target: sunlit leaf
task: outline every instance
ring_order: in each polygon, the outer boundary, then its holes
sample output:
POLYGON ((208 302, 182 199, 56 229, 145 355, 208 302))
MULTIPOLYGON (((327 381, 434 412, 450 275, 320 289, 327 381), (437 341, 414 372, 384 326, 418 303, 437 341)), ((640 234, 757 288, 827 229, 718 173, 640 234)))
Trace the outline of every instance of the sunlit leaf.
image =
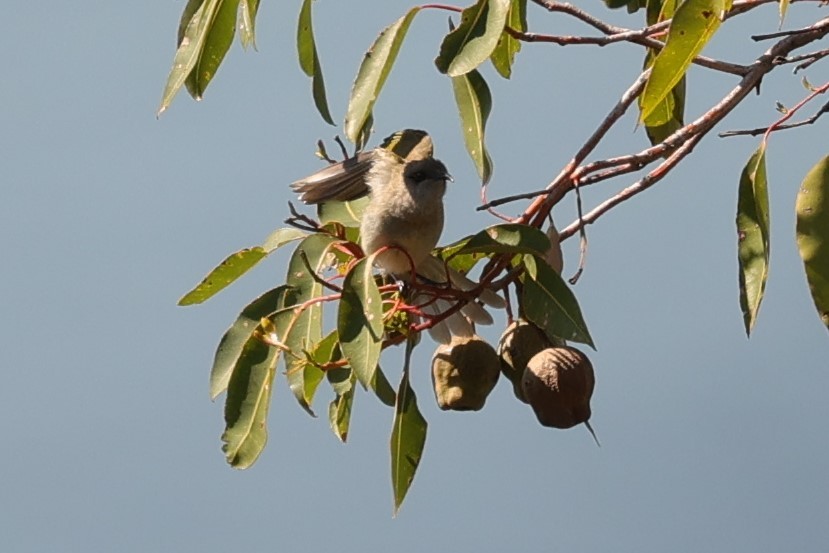
MULTIPOLYGON (((679 81, 655 108, 644 122, 646 133, 651 143, 655 145, 660 143, 679 129, 684 126, 684 117, 686 90, 686 76, 683 76, 679 81)), ((645 68, 651 66, 656 56, 656 52, 650 51, 646 54, 645 68)))
POLYGON ((230 379, 225 407, 226 429, 222 436, 223 447, 228 463, 235 468, 243 469, 252 466, 267 443, 267 417, 272 389, 273 379, 279 350, 254 339, 247 341, 230 379))
POLYGON ((546 234, 537 228, 528 225, 508 223, 492 226, 479 232, 468 240, 458 253, 524 253, 540 255, 544 256, 550 247, 550 242, 546 234))
POLYGON ((288 287, 283 285, 267 292, 256 299, 243 309, 235 321, 222 337, 216 351, 210 376, 210 396, 212 400, 226 390, 233 370, 237 363, 246 343, 250 340, 261 319, 268 316, 276 311, 282 302, 288 287))
POLYGON ((392 484, 394 496, 394 514, 396 515, 409 489, 421 460, 427 433, 427 423, 418 409, 416 397, 409 381, 409 367, 411 352, 411 344, 407 344, 406 358, 402 377, 397 394, 397 400, 390 444, 391 454, 391 466, 392 484))
MULTIPOLYGON (((503 77, 508 79, 511 77, 512 67, 515 56, 521 49, 521 42, 503 30, 490 57, 491 62, 499 74, 503 77)), ((526 13, 527 0, 512 0, 506 22, 507 26, 516 31, 525 32, 527 28, 526 13)))
POLYGON ((779 0, 779 16, 780 14, 779 28, 782 28, 790 3, 790 0, 779 0))
POLYGON ((185 84, 192 97, 197 100, 201 99, 208 85, 215 75, 218 68, 225 56, 234 38, 236 27, 236 20, 239 9, 239 0, 219 0, 212 20, 205 36, 202 49, 190 73, 185 80, 185 84))
POLYGON ((463 75, 452 78, 453 89, 459 113, 466 148, 476 167, 478 173, 483 183, 487 183, 491 177, 492 169, 492 162, 485 145, 485 128, 491 110, 492 100, 488 86, 483 78, 477 70, 473 70, 463 75))
POLYGON ((180 299, 177 305, 184 306, 202 303, 226 287, 240 277, 265 257, 267 253, 262 247, 255 247, 241 250, 229 256, 219 265, 210 272, 199 284, 180 299))
POLYGON ((255 33, 255 23, 260 1, 258 0, 240 0, 240 22, 239 26, 240 36, 243 48, 247 49, 252 46, 256 50, 255 33))
POLYGON ((526 271, 522 281, 524 285, 522 299, 522 305, 527 318, 545 331, 551 339, 557 338, 584 343, 595 348, 575 296, 559 274, 542 259, 525 254, 524 259, 526 271))
POLYGON ((284 245, 293 241, 306 237, 308 233, 297 228, 291 227, 287 227, 285 228, 281 228, 275 231, 268 236, 262 246, 262 248, 269 254, 284 245))
POLYGON ((511 5, 511 0, 478 0, 475 4, 463 10, 459 26, 446 35, 441 45, 440 52, 435 61, 438 70, 452 77, 457 77, 468 73, 489 58, 496 46, 505 26, 511 5))
POLYGON ((665 46, 654 61, 652 72, 643 92, 640 104, 641 113, 640 120, 649 122, 653 126, 667 122, 654 120, 651 116, 661 103, 683 76, 692 61, 701 51, 720 26, 722 14, 730 8, 731 0, 687 0, 680 4, 674 15, 665 46))
MULTIPOLYGON (((294 355, 285 355, 286 373, 290 388, 300 405, 313 415, 311 410, 309 392, 313 392, 322 377, 321 370, 308 362, 300 353, 315 347, 322 337, 322 305, 317 303, 307 305, 302 309, 278 315, 275 319, 277 328, 283 328, 283 321, 290 316, 290 321, 281 339, 294 355)), ((317 233, 306 237, 297 247, 289 263, 286 283, 292 288, 286 293, 285 306, 300 306, 322 295, 324 288, 312 273, 320 274, 328 265, 329 249, 336 239, 327 234, 317 233)))
POLYGON ((325 202, 318 205, 318 217, 321 224, 324 225, 333 222, 339 223, 347 227, 359 227, 363 212, 370 199, 366 196, 351 201, 343 202, 325 202))
POLYGON ((329 109, 327 101, 323 75, 313 33, 312 14, 312 0, 304 0, 302 6, 298 22, 297 37, 297 46, 300 66, 305 74, 312 78, 312 92, 314 101, 318 111, 324 120, 329 124, 334 125, 329 109))
POLYGON ((359 260, 351 269, 344 279, 338 314, 337 325, 342 353, 349 363, 361 384, 366 387, 370 386, 380 356, 384 326, 381 297, 374 278, 372 267, 373 256, 359 260))
POLYGON ((757 318, 764 293, 769 267, 770 244, 768 187, 765 163, 765 141, 750 158, 743 170, 740 179, 736 222, 738 238, 739 281, 740 291, 740 302, 746 333, 750 335, 757 318))
POLYGON ((809 172, 801 184, 797 198, 797 242, 800 255, 803 260, 812 297, 822 322, 829 330, 829 155, 818 162, 809 172))
POLYGON ((421 8, 415 6, 394 23, 382 31, 365 55, 360 67, 352 89, 347 109, 344 128, 347 138, 355 143, 359 143, 366 130, 367 124, 371 116, 374 104, 394 63, 412 20, 421 8))

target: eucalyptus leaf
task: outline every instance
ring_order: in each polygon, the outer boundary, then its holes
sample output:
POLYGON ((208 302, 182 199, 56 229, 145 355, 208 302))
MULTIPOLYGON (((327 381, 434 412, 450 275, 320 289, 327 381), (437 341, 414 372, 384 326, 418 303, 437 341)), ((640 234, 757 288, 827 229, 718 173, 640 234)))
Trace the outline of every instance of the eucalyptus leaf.
POLYGON ((458 108, 466 148, 475 165, 480 178, 484 184, 489 182, 492 172, 492 161, 485 145, 485 132, 487 120, 491 110, 492 100, 488 85, 477 70, 473 70, 458 77, 452 77, 452 82, 454 94, 458 108))
POLYGON ((740 303, 747 337, 751 334, 763 299, 769 268, 770 244, 770 225, 768 187, 765 163, 765 141, 752 155, 743 170, 740 178, 736 221, 738 241, 740 303))
POLYGON ((304 0, 300 13, 297 32, 297 47, 300 66, 305 74, 312 78, 312 95, 318 111, 324 120, 329 124, 334 125, 328 106, 323 75, 314 37, 312 18, 312 0, 304 0))
POLYGON ((256 50, 255 29, 256 18, 260 2, 259 0, 240 0, 240 22, 239 26, 241 44, 245 49, 252 47, 256 50))
POLYGON ((259 246, 241 250, 229 256, 219 265, 215 268, 194 288, 186 294, 178 301, 178 305, 184 306, 202 303, 229 285, 243 275, 265 257, 267 253, 263 248, 259 246))
POLYGON ((519 253, 534 254, 542 256, 550 249, 550 242, 545 233, 535 227, 522 224, 507 223, 493 226, 483 230, 472 236, 456 254, 477 253, 493 254, 500 253, 519 253))
POLYGON ((797 243, 800 255, 804 263, 806 274, 812 297, 822 323, 829 329, 829 155, 820 160, 808 173, 801 184, 797 198, 797 243))
POLYGON ((583 343, 595 348, 575 296, 560 275, 546 263, 544 259, 530 255, 524 255, 524 263, 526 270, 522 280, 524 286, 521 301, 525 316, 543 330, 551 340, 560 339, 583 343))
POLYGON ((356 379, 353 372, 350 371, 350 377, 349 381, 351 386, 339 393, 329 405, 329 420, 331 428, 334 433, 341 442, 345 443, 347 440, 355 392, 354 383, 356 379))
POLYGON ((226 429, 222 436, 223 447, 228 463, 235 468, 244 469, 252 465, 265 447, 267 440, 267 416, 270 403, 275 366, 279 355, 279 350, 252 338, 247 341, 230 378, 225 406, 226 429))
POLYGON ((496 47, 505 27, 512 3, 511 0, 478 0, 475 4, 462 11, 460 24, 445 37, 441 45, 440 52, 435 62, 439 71, 453 77, 464 75, 473 70, 490 57, 496 47))
POLYGON ((235 35, 237 14, 239 10, 239 0, 219 0, 203 42, 203 46, 191 71, 185 80, 185 84, 193 99, 200 100, 229 49, 235 35))
MULTIPOLYGON (((511 77, 513 63, 516 55, 521 49, 521 41, 515 38, 503 30, 492 53, 490 59, 497 72, 503 77, 507 79, 511 77)), ((512 0, 510 6, 506 21, 506 25, 512 29, 519 32, 526 32, 527 27, 526 12, 527 0, 512 0)))
POLYGON ((374 278, 372 267, 374 255, 360 260, 353 266, 344 279, 338 312, 337 325, 342 353, 364 387, 370 386, 380 356, 384 326, 381 296, 374 278))
POLYGON ((354 200, 343 202, 332 201, 322 203, 317 206, 317 211, 320 224, 325 225, 333 222, 341 224, 346 227, 359 227, 363 212, 369 201, 368 195, 354 200))
POLYGON ((391 70, 410 25, 415 15, 420 11, 421 7, 415 7, 410 10, 402 17, 382 31, 365 55, 352 88, 344 125, 346 137, 354 143, 363 142, 372 113, 374 104, 391 70))
POLYGON ((268 236, 262 246, 266 253, 270 254, 277 249, 282 246, 293 241, 307 237, 308 233, 297 228, 291 227, 279 228, 268 236))

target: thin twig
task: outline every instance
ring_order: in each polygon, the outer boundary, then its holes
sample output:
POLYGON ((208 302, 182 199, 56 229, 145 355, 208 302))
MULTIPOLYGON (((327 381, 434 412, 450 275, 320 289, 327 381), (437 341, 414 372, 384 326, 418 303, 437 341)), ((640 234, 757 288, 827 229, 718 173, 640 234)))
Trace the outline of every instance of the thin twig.
POLYGON ((812 116, 804 120, 788 124, 784 123, 809 102, 815 98, 818 94, 822 94, 829 90, 829 83, 827 83, 812 91, 809 95, 787 111, 785 115, 770 126, 766 127, 744 130, 727 131, 718 134, 719 137, 748 136, 768 135, 772 132, 796 128, 813 124, 824 114, 829 112, 829 101, 825 104, 812 116))

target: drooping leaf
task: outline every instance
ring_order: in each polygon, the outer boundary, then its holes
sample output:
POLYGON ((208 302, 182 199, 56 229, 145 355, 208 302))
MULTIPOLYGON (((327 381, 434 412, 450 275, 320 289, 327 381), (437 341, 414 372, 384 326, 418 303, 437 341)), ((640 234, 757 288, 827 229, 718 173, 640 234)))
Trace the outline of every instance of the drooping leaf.
MULTIPOLYGON (((644 122, 646 133, 651 143, 655 145, 660 143, 679 129, 684 126, 684 115, 686 92, 686 76, 683 76, 679 81, 655 108, 644 122)), ((650 50, 646 57, 645 68, 649 67, 654 61, 656 54, 650 50)))
POLYGON ((242 354, 246 343, 250 340, 261 319, 275 312, 281 304, 288 287, 283 285, 267 292, 256 299, 244 308, 235 321, 222 337, 216 351, 210 376, 210 398, 214 399, 226 390, 233 370, 242 354))
POLYGON ((390 442, 392 486, 394 497, 394 515, 396 515, 409 489, 421 460, 427 433, 427 423, 418 409, 416 397, 409 380, 409 364, 413 346, 410 340, 407 345, 404 368, 397 394, 397 402, 395 406, 395 414, 390 442))
POLYGON ((314 37, 312 19, 312 0, 303 0, 298 23, 297 36, 297 47, 300 66, 305 74, 312 78, 312 95, 318 111, 324 120, 329 124, 334 125, 329 109, 327 101, 323 75, 314 37))
POLYGON ((247 341, 230 378, 225 406, 226 429, 222 436, 223 448, 228 463, 235 468, 242 469, 247 468, 254 463, 267 443, 267 416, 270 403, 275 366, 279 355, 279 350, 252 338, 247 341))
POLYGON ((247 49, 252 46, 256 50, 255 31, 255 26, 260 0, 240 0, 240 23, 239 25, 240 37, 243 48, 247 49))
POLYGON ((206 33, 201 51, 191 71, 185 80, 185 84, 193 99, 200 100, 226 54, 234 38, 236 27, 236 20, 239 9, 239 0, 218 0, 214 16, 206 33))
POLYGON ((508 223, 491 226, 479 232, 468 240, 458 253, 519 253, 534 254, 544 256, 550 247, 550 242, 546 234, 537 228, 528 225, 508 223))
POLYGON ((790 3, 790 0, 779 0, 779 16, 780 14, 779 28, 782 28, 790 3))
POLYGON ((522 281, 524 285, 522 299, 522 305, 527 318, 545 331, 552 340, 556 338, 583 343, 595 348, 575 296, 559 274, 542 259, 531 255, 524 255, 524 263, 526 270, 522 281))
POLYGON ((765 163, 765 141, 750 158, 743 170, 740 178, 736 221, 738 240, 740 302, 746 333, 749 337, 757 318, 764 293, 769 267, 770 244, 768 187, 765 163))
POLYGON ((332 430, 339 440, 344 443, 347 441, 349 426, 355 392, 355 386, 356 378, 353 371, 343 371, 348 374, 348 378, 344 382, 340 383, 339 390, 335 398, 329 405, 329 421, 332 430))
POLYGON ((378 366, 374 372, 370 387, 381 402, 388 406, 394 406, 396 403, 396 393, 380 367, 378 366))
POLYGON ((259 246, 241 250, 229 256, 219 265, 210 272, 199 284, 180 299, 177 305, 184 306, 202 303, 226 287, 240 277, 265 257, 267 253, 263 248, 259 246))
POLYGON ((652 114, 684 75, 692 61, 701 51, 720 26, 722 15, 731 7, 731 0, 685 0, 676 10, 668 35, 665 46, 654 61, 652 72, 643 92, 640 104, 641 114, 640 119, 654 126, 667 122, 655 120, 652 114))
POLYGON ((369 201, 369 197, 363 197, 355 200, 344 202, 325 202, 318 205, 317 211, 319 220, 322 225, 334 222, 339 223, 347 227, 359 227, 363 212, 369 201))
MULTIPOLYGON (((320 369, 307 361, 302 352, 316 347, 322 336, 322 304, 314 303, 300 310, 286 312, 275 317, 277 328, 283 328, 283 320, 289 319, 281 339, 294 355, 285 355, 286 373, 290 388, 300 405, 313 415, 309 399, 323 375, 320 369)), ((286 294, 285 307, 302 305, 311 300, 323 295, 323 287, 310 271, 319 274, 328 265, 329 249, 336 239, 324 233, 317 233, 306 237, 297 247, 289 262, 286 284, 291 288, 286 294)))
POLYGON ((420 7, 414 7, 394 23, 382 31, 365 55, 352 88, 344 125, 346 137, 354 143, 359 143, 366 132, 367 123, 371 117, 374 104, 396 59, 398 53, 414 16, 420 11, 420 7))
POLYGON ((829 330, 829 155, 818 162, 808 173, 801 184, 797 198, 797 242, 800 255, 803 261, 813 300, 821 320, 829 330))
POLYGON ((468 236, 452 244, 439 248, 435 253, 440 259, 446 262, 449 267, 463 274, 467 274, 481 259, 485 259, 488 255, 476 252, 464 253, 461 252, 472 237, 468 236))
POLYGON ((435 62, 439 71, 453 77, 461 76, 475 69, 492 54, 505 27, 511 6, 511 0, 478 0, 475 4, 463 10, 459 26, 447 34, 441 45, 440 52, 435 62))
POLYGON ((341 351, 364 388, 370 386, 380 356, 383 333, 383 314, 381 297, 372 270, 373 255, 360 260, 353 266, 344 279, 341 298, 338 311, 337 328, 339 334, 341 351))
POLYGON ((492 171, 492 161, 485 145, 485 128, 491 110, 492 102, 491 94, 486 82, 477 70, 473 70, 465 74, 457 77, 452 77, 453 90, 458 108, 466 148, 475 165, 480 178, 484 184, 489 181, 492 171))
MULTIPOLYGON (((490 59, 497 72, 503 77, 507 79, 511 78, 512 67, 515 56, 521 49, 521 42, 503 30, 492 53, 490 59)), ((512 0, 510 6, 506 21, 506 25, 515 31, 526 32, 527 27, 526 12, 527 0, 512 0)))
POLYGON ((279 228, 268 236, 262 246, 262 249, 269 254, 284 245, 293 241, 306 237, 308 233, 297 228, 291 227, 279 228))

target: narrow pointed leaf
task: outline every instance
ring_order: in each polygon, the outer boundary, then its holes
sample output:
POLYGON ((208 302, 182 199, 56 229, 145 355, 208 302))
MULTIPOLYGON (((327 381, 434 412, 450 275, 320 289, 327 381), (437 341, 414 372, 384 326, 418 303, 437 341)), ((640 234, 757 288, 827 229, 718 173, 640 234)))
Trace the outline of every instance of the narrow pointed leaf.
POLYGON ((342 353, 364 387, 370 386, 380 356, 384 326, 381 296, 373 276, 372 265, 374 255, 357 262, 345 277, 338 313, 337 325, 342 353))
POLYGON ((240 0, 240 21, 239 28, 242 45, 245 49, 252 47, 256 50, 255 31, 255 26, 260 0, 240 0))
POLYGON ((411 344, 407 344, 406 359, 402 377, 397 394, 397 400, 390 444, 391 448, 391 470, 394 501, 394 515, 396 515, 410 487, 421 460, 427 433, 427 423, 418 409, 416 397, 409 380, 409 364, 411 353, 411 344))
POLYGON ((314 37, 312 19, 312 0, 304 0, 302 6, 298 22, 297 37, 297 46, 300 66, 306 75, 312 78, 312 92, 314 101, 318 111, 324 120, 329 124, 334 125, 329 109, 327 101, 323 75, 314 37))
POLYGON ((394 407, 396 403, 396 393, 394 389, 379 366, 375 370, 372 380, 369 387, 374 391, 376 396, 383 404, 394 407))
POLYGON ((466 148, 476 167, 478 173, 483 183, 487 183, 490 179, 492 171, 492 162, 485 145, 485 128, 491 110, 492 100, 487 83, 476 69, 461 76, 452 78, 453 89, 459 112, 466 148))
MULTIPOLYGON (((503 30, 492 53, 490 59, 497 72, 503 77, 507 79, 511 78, 512 67, 515 56, 521 49, 521 42, 503 30)), ((507 16, 506 25, 512 29, 521 32, 525 32, 527 28, 526 11, 527 0, 512 0, 509 11, 507 16)))
POLYGON ((550 242, 545 233, 538 229, 528 225, 507 223, 493 226, 481 231, 469 239, 466 243, 458 252, 459 254, 472 253, 529 253, 543 256, 550 248, 550 242))
POLYGON ((452 77, 463 75, 475 69, 492 54, 504 29, 511 5, 511 0, 478 0, 475 4, 463 10, 459 26, 448 33, 441 44, 440 52, 435 61, 438 70, 452 77))
POLYGON ((239 0, 218 0, 218 4, 213 18, 204 39, 203 47, 192 70, 186 79, 185 84, 193 99, 200 100, 224 58, 233 40, 236 29, 236 20, 239 9, 239 0))
POLYGON ((347 389, 342 390, 329 405, 329 422, 332 430, 339 440, 344 443, 347 441, 355 390, 354 384, 356 380, 353 371, 349 371, 350 377, 348 381, 350 385, 347 389))
POLYGON ((648 121, 652 126, 667 122, 654 120, 651 116, 684 75, 692 61, 701 51, 720 26, 722 14, 730 8, 731 0, 685 0, 676 10, 668 35, 665 46, 654 61, 652 72, 643 92, 640 105, 642 121, 648 121))
MULTIPOLYGON (((321 370, 306 360, 301 352, 315 348, 322 337, 322 304, 316 303, 306 307, 300 312, 289 311, 276 317, 277 328, 284 328, 285 335, 280 337, 294 355, 285 355, 286 373, 290 388, 300 405, 312 414, 308 393, 314 390, 322 377, 321 370), (282 322, 289 319, 287 323, 282 322)), ((329 249, 336 239, 326 234, 318 233, 306 237, 297 247, 290 260, 286 282, 292 289, 286 294, 285 307, 301 305, 308 301, 323 295, 323 286, 312 275, 308 267, 318 274, 329 264, 329 249)))
POLYGON ((531 255, 524 255, 526 271, 522 281, 524 285, 522 303, 526 317, 544 330, 551 339, 556 338, 583 343, 595 348, 575 296, 559 274, 542 259, 531 255))
POLYGON ((790 3, 790 0, 779 0, 779 16, 780 14, 779 28, 782 28, 790 3))
POLYGON ((216 351, 210 376, 210 398, 214 399, 226 390, 233 370, 238 362, 246 343, 250 340, 254 331, 263 317, 267 317, 278 309, 288 288, 284 285, 267 292, 256 299, 243 309, 231 327, 226 331, 221 340, 216 351))
POLYGON ((829 329, 829 155, 817 163, 809 172, 801 184, 797 199, 797 242, 800 255, 803 260, 812 297, 822 323, 829 329))
POLYGON ((223 447, 228 463, 235 468, 243 469, 252 465, 263 450, 267 441, 267 416, 270 403, 274 373, 279 351, 255 339, 251 339, 246 344, 230 379, 225 407, 226 429, 222 436, 223 447))
POLYGON ((418 6, 410 10, 394 23, 382 31, 365 55, 360 67, 352 89, 345 120, 345 133, 348 139, 355 143, 360 142, 360 137, 366 134, 366 123, 370 120, 374 104, 391 70, 410 25, 415 15, 421 10, 418 6))
POLYGON ((765 158, 765 141, 750 158, 742 172, 740 180, 736 221, 738 240, 740 302, 746 334, 750 335, 757 318, 764 294, 769 267, 770 245, 768 184, 766 175, 765 158))
MULTIPOLYGON (((684 75, 679 81, 655 108, 644 122, 646 133, 651 143, 655 145, 661 142, 684 125, 684 116, 686 92, 686 79, 684 75)), ((652 50, 646 55, 645 68, 650 67, 657 54, 652 50)), ((640 95, 640 110, 642 100, 640 95)))
POLYGON ((199 284, 180 299, 177 305, 184 306, 202 303, 226 287, 240 277, 265 257, 267 253, 262 247, 255 247, 241 250, 229 256, 219 265, 210 272, 199 284))

